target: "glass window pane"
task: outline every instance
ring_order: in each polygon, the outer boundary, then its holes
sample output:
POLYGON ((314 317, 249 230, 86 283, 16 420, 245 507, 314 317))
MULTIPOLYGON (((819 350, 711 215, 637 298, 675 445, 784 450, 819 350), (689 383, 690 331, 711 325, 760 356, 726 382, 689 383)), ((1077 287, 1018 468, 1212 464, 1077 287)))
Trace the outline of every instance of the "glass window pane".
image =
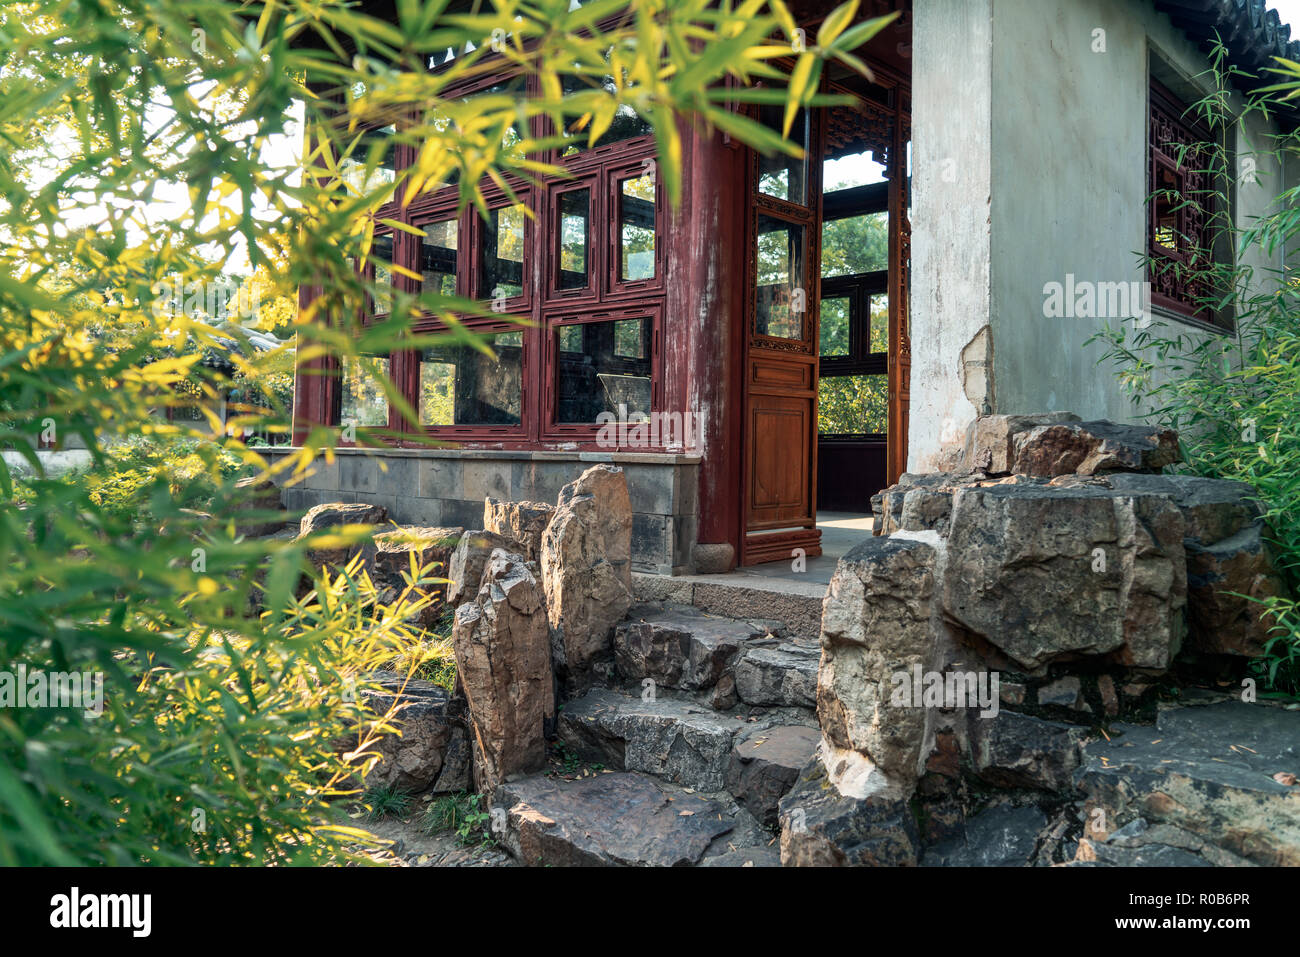
POLYGON ((625 281, 652 279, 655 274, 655 182, 653 176, 648 174, 635 178, 620 180, 620 280, 625 281))
MULTIPOLYGON (((396 155, 397 149, 395 126, 390 126, 364 131, 350 151, 338 164, 339 175, 356 193, 363 194, 395 182, 397 171, 396 155)), ((339 134, 338 149, 345 151, 356 137, 345 132, 339 134)))
POLYGON ((525 214, 522 204, 492 210, 484 224, 480 287, 479 294, 481 298, 512 298, 523 294, 525 214))
POLYGON ((889 234, 887 212, 876 212, 825 222, 822 235, 822 277, 826 278, 888 270, 889 234))
POLYGON ((757 286, 755 328, 758 334, 798 340, 803 338, 803 321, 808 292, 804 287, 804 227, 761 215, 758 220, 757 253, 757 286))
POLYGON ((579 289, 588 286, 588 236, 590 209, 590 190, 585 188, 562 193, 559 198, 559 233, 557 240, 559 245, 557 286, 561 289, 579 289))
MULTIPOLYGON (((805 158, 797 159, 785 154, 776 154, 769 156, 759 156, 759 192, 799 205, 807 204, 806 179, 809 120, 806 111, 801 110, 797 113, 787 138, 796 145, 805 150, 805 158)), ((759 121, 778 133, 782 132, 784 120, 784 106, 769 105, 760 108, 759 121)))
POLYGON ((638 413, 648 415, 651 410, 652 387, 651 342, 652 327, 649 319, 632 319, 561 326, 556 331, 558 351, 556 419, 562 423, 595 423, 602 412, 609 412, 625 417, 638 413))
POLYGON ((392 275, 391 266, 394 254, 394 244, 392 235, 374 235, 369 257, 373 266, 375 283, 372 316, 387 316, 391 312, 392 296, 392 275))
POLYGON ((454 218, 421 226, 426 234, 421 240, 421 271, 423 279, 423 292, 433 292, 449 296, 455 295, 458 246, 458 222, 454 218))
POLYGON ((888 374, 858 375, 820 377, 819 385, 818 428, 822 435, 886 434, 888 421, 888 374))
POLYGON ((874 353, 888 353, 889 343, 889 299, 888 294, 881 293, 870 297, 869 318, 870 325, 869 338, 869 352, 874 353))
POLYGON ((383 379, 389 376, 390 366, 388 357, 346 357, 342 360, 340 424, 364 427, 382 427, 388 424, 388 405, 381 383, 383 379))
POLYGON ((862 152, 825 160, 823 167, 823 191, 828 192, 884 182, 887 178, 884 164, 876 160, 871 151, 862 152))
POLYGON ((470 425, 518 425, 521 421, 522 332, 511 332, 482 337, 496 355, 490 356, 464 343, 456 343, 425 349, 420 356, 419 383, 419 403, 420 423, 425 426, 470 425))
MULTIPOLYGON (((629 106, 621 105, 617 109, 611 124, 593 146, 600 147, 653 133, 653 126, 629 106)), ((572 156, 588 149, 590 115, 583 113, 566 111, 566 125, 562 135, 574 141, 561 152, 565 156, 572 156)), ((612 76, 606 76, 598 82, 594 77, 567 75, 560 79, 565 96, 595 90, 603 90, 612 96, 618 91, 612 76)))
POLYGON ((851 354, 850 325, 850 299, 846 295, 829 298, 822 298, 820 305, 820 356, 847 356, 851 354))

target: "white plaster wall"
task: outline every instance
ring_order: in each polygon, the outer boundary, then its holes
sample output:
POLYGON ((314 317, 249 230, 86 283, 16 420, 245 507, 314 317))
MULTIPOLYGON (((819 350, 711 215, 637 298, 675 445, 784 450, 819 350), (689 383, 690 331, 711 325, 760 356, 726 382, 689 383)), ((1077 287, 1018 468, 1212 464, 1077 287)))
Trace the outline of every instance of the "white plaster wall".
MULTIPOLYGON (((941 450, 979 410, 964 391, 959 359, 963 350, 990 323, 990 225, 989 221, 992 66, 992 0, 915 0, 913 34, 913 221, 910 298, 912 359, 908 470, 921 471, 938 468, 941 450)), ((977 402, 984 390, 972 383, 977 402)))
MULTIPOLYGON (((1139 416, 1109 365, 1098 364, 1103 348, 1085 344, 1107 320, 1044 317, 1045 283, 1065 282, 1067 274, 1092 282, 1143 282, 1147 184, 1147 95, 1151 49, 1192 82, 1210 64, 1191 42, 1145 0, 916 0, 914 43, 915 192, 913 223, 912 320, 913 354, 909 470, 940 467, 976 413, 981 388, 989 411, 1014 414, 1067 408, 1083 416, 1130 420, 1139 416), (985 323, 991 329, 989 374, 978 368, 982 350, 965 348, 985 323), (944 159, 958 156, 956 181, 945 180, 944 159), (1094 51, 1098 30, 1105 30, 1105 52, 1094 51)), ((1236 209, 1240 224, 1265 211, 1278 192, 1280 173, 1268 158, 1259 157, 1260 187, 1239 190, 1236 209)), ((1269 130, 1251 122, 1248 138, 1262 145, 1269 130)), ((1216 335, 1179 322, 1176 327, 1194 337, 1216 335)))

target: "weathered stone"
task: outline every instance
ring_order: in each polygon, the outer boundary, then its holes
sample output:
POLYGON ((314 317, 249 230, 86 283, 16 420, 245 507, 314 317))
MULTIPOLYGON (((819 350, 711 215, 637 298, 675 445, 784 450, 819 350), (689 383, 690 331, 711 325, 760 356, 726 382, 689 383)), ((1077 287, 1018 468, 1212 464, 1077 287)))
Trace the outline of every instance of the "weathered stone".
POLYGON ((800 772, 812 758, 820 740, 820 733, 817 729, 799 726, 779 726, 753 731, 738 739, 734 745, 726 778, 726 789, 764 825, 774 828, 778 822, 778 802, 793 786, 800 772))
POLYGON ((458 605, 477 596, 481 584, 483 572, 494 550, 500 549, 512 554, 523 554, 524 550, 522 544, 513 539, 493 532, 481 530, 470 530, 464 532, 451 554, 448 564, 447 602, 453 605, 458 605))
POLYGON ((1118 714, 1120 709, 1120 703, 1114 679, 1109 675, 1100 675, 1097 680, 1097 689, 1102 701, 1104 713, 1108 716, 1114 716, 1118 714))
POLYGON ((781 867, 780 849, 772 844, 762 844, 756 846, 742 847, 704 858, 698 866, 719 868, 740 867, 781 867))
POLYGON ((554 506, 537 502, 502 502, 489 497, 485 499, 483 523, 486 530, 517 541, 523 545, 526 558, 531 561, 539 561, 543 535, 556 510, 554 506))
POLYGON ((974 773, 982 780, 996 787, 1009 788, 1029 788, 1065 793, 1072 787, 1072 775, 1081 763, 1081 748, 1088 735, 1085 728, 1063 723, 1047 721, 1010 711, 1000 711, 995 717, 971 721, 971 740, 974 773))
POLYGON ((820 758, 814 758, 801 772, 792 790, 780 801, 781 857, 783 866, 909 866, 917 864, 919 850, 919 833, 907 802, 907 794, 881 779, 875 786, 859 794, 843 793, 832 781, 820 758))
POLYGON ((623 619, 632 603, 631 560, 632 511, 623 470, 603 465, 592 468, 562 490, 556 511, 543 537, 541 567, 552 634, 552 655, 558 677, 570 692, 590 684, 596 662, 612 656, 613 627, 623 619))
POLYGON ((261 537, 281 531, 286 526, 287 514, 284 509, 281 490, 269 479, 252 476, 237 480, 232 506, 236 519, 236 535, 247 537, 261 537))
POLYGON ((461 715, 452 706, 451 697, 445 689, 419 679, 404 680, 397 675, 378 677, 383 691, 363 691, 361 697, 368 710, 379 717, 392 712, 390 722, 397 733, 383 734, 367 751, 378 753, 379 759, 365 777, 367 787, 389 787, 403 791, 422 792, 433 786, 443 770, 446 752, 455 732, 460 730, 461 715))
POLYGON ((944 613, 968 631, 982 637, 1028 671, 1055 660, 1080 655, 1110 655, 1121 664, 1165 669, 1181 646, 1185 628, 1186 582, 1182 513, 1160 496, 1128 494, 1100 488, 1053 488, 1029 483, 960 488, 954 497, 943 593, 944 613))
POLYGON ((1073 473, 1083 475, 1116 470, 1147 472, 1157 472, 1163 467, 1180 461, 1177 434, 1169 429, 1140 425, 1124 425, 1097 419, 1097 421, 1039 425, 1012 435, 1012 455, 1008 471, 1049 478, 1073 473))
POLYGON ((565 745, 587 760, 602 763, 610 767, 653 774, 673 783, 706 791, 723 790, 736 734, 755 726, 734 718, 721 715, 688 701, 658 697, 648 701, 596 688, 564 705, 559 718, 559 734, 565 745))
POLYGON ((830 745, 866 755, 887 774, 917 780, 926 723, 926 709, 891 703, 892 677, 897 672, 911 673, 916 665, 933 671, 936 649, 934 617, 936 593, 934 574, 935 548, 922 541, 889 537, 868 539, 856 546, 839 561, 824 603, 821 665, 817 685, 817 711, 820 725, 830 745))
POLYGON ((1063 411, 1028 415, 980 415, 968 426, 963 451, 963 458, 967 468, 972 471, 982 471, 991 474, 1006 474, 1016 470, 1012 465, 1015 453, 1013 442, 1016 436, 1035 427, 1080 422, 1080 418, 1072 413, 1063 411))
POLYGON ((1033 859, 1041 833, 1048 823, 1047 817, 1041 809, 1033 805, 1018 807, 1008 804, 999 804, 982 811, 966 821, 962 838, 944 842, 926 850, 921 862, 923 866, 998 867, 1027 866, 1033 859))
POLYGON ((1101 835, 1088 832, 1079 840, 1074 865, 1134 867, 1194 867, 1217 866, 1223 867, 1252 866, 1250 862, 1203 840, 1187 831, 1167 825, 1150 826, 1143 818, 1136 818, 1115 832, 1101 835))
MULTIPOLYGON (((323 503, 310 509, 301 519, 299 539, 348 526, 362 526, 370 529, 371 534, 380 527, 388 523, 388 515, 386 507, 361 503, 323 503)), ((352 557, 362 553, 364 546, 362 541, 351 545, 308 549, 306 556, 308 562, 314 569, 325 565, 337 569, 346 566, 352 557)))
POLYGON ((730 571, 735 566, 735 548, 729 543, 696 543, 691 549, 691 563, 696 574, 722 574, 730 571))
POLYGON ((445 794, 470 791, 474 786, 471 742, 464 727, 457 725, 452 728, 451 736, 444 753, 442 767, 433 788, 434 794, 445 794))
POLYGON ((629 611, 628 620, 616 626, 614 644, 617 669, 622 678, 637 681, 649 678, 662 687, 690 690, 703 690, 713 687, 729 669, 747 640, 767 633, 761 625, 706 615, 689 606, 668 605, 664 606, 636 606, 629 611))
POLYGON ((1276 622, 1263 603, 1269 599, 1289 596, 1288 591, 1260 525, 1250 525, 1230 537, 1206 546, 1187 543, 1187 562, 1189 618, 1189 648, 1203 653, 1228 654, 1251 657, 1261 655, 1276 622))
POLYGON ((545 729, 554 716, 554 693, 543 591, 522 557, 498 550, 491 555, 477 598, 458 607, 453 630, 453 643, 460 684, 464 691, 480 759, 474 766, 479 787, 493 787, 504 780, 542 768, 546 762, 545 729))
POLYGON ((711 707, 717 710, 725 711, 730 709, 736 705, 738 701, 734 676, 728 673, 721 676, 711 691, 709 699, 711 707))
POLYGON ((681 791, 669 792, 648 777, 633 773, 609 772, 571 782, 536 776, 501 786, 494 794, 494 807, 505 810, 505 827, 499 838, 519 861, 528 866, 683 866, 698 863, 713 840, 731 830, 732 824, 723 818, 718 803, 681 791))
POLYGON ((1054 706, 1072 710, 1081 710, 1086 708, 1082 695, 1082 686, 1079 678, 1072 676, 1066 676, 1057 679, 1039 688, 1037 694, 1037 701, 1040 706, 1054 706))
POLYGON ((905 513, 910 530, 932 529, 941 531, 946 522, 952 493, 956 488, 988 478, 984 473, 952 473, 937 472, 933 473, 904 473, 897 483, 876 494, 871 500, 873 515, 873 535, 888 535, 905 527, 905 513), (917 495, 910 513, 906 508, 907 495, 917 495))
POLYGON ((819 653, 816 645, 792 641, 775 642, 769 639, 749 642, 733 669, 737 695, 742 702, 757 706, 816 707, 819 653))
POLYGON ((1185 537, 1201 544, 1210 544, 1229 537, 1258 520, 1261 514, 1257 493, 1249 483, 1182 475, 1157 475, 1134 473, 1116 473, 1097 478, 1108 486, 1120 491, 1161 495, 1171 500, 1183 513, 1186 524, 1185 537))
POLYGON ((1074 775, 1086 798, 1084 820, 1105 822, 1107 831, 1120 829, 1138 817, 1153 825, 1169 825, 1233 855, 1264 866, 1295 866, 1300 864, 1300 788, 1289 787, 1272 779, 1275 772, 1300 768, 1300 713, 1263 705, 1230 701, 1208 705, 1174 708, 1160 712, 1155 727, 1120 724, 1110 726, 1110 739, 1093 739, 1084 748, 1084 764, 1074 775))
MULTIPOLYGON (((420 566, 424 580, 446 579, 451 554, 464 530, 458 527, 401 527, 394 530, 376 534, 362 549, 368 572, 383 601, 391 602, 404 592, 412 572, 412 558, 420 566)), ((432 628, 441 617, 445 608, 446 584, 432 581, 419 589, 432 600, 417 616, 417 622, 424 628, 432 628)))

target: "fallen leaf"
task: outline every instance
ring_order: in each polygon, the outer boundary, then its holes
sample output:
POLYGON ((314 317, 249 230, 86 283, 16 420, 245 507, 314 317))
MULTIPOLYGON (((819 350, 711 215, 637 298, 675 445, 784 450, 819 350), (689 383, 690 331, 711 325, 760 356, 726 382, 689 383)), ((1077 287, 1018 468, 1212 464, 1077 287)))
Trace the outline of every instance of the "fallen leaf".
POLYGON ((1297 777, 1294 773, 1286 772, 1279 772, 1273 775, 1273 779, 1279 783, 1288 786, 1295 786, 1297 783, 1297 777))

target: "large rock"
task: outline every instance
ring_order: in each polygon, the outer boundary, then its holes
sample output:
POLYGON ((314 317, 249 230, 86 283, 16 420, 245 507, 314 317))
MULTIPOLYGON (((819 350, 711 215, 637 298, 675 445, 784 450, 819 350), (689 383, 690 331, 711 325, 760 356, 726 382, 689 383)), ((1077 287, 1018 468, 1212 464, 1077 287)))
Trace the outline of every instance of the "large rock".
POLYGON ((997 475, 1018 471, 1012 467, 1016 452, 1014 441, 1017 435, 1036 427, 1081 422, 1080 418, 1072 413, 1063 411, 1026 415, 980 415, 968 426, 963 452, 964 463, 970 471, 997 475))
POLYGON ((487 496, 484 506, 484 529, 515 540, 523 544, 525 557, 531 561, 539 561, 543 536, 556 510, 555 506, 536 502, 503 502, 487 496))
MULTIPOLYGON (((341 530, 347 526, 361 526, 374 533, 375 529, 388 523, 388 513, 384 506, 361 503, 323 503, 312 508, 301 518, 299 539, 322 534, 334 530, 341 530)), ((331 545, 309 548, 305 556, 312 568, 319 568, 324 565, 337 569, 344 567, 355 556, 364 552, 363 542, 356 542, 350 545, 331 545)))
POLYGON ((1129 494, 1102 488, 1065 488, 1023 484, 960 488, 954 496, 943 589, 944 613, 963 628, 983 638, 1028 671, 1058 659, 1084 655, 1109 655, 1120 664, 1164 670, 1180 649, 1185 630, 1186 576, 1183 542, 1185 523, 1180 510, 1161 496, 1129 494))
POLYGON ((922 860, 924 866, 994 867, 1028 866, 1033 859, 1042 833, 1049 823, 1042 809, 1032 805, 1018 807, 1010 804, 997 804, 976 814, 966 821, 960 838, 940 843, 926 850, 922 860))
POLYGON ((632 607, 627 620, 616 627, 614 641, 615 660, 620 677, 635 681, 650 679, 662 687, 687 690, 711 689, 727 672, 748 640, 766 634, 767 629, 761 624, 706 615, 691 606, 671 605, 661 606, 647 605, 632 607))
POLYGON ((446 587, 450 557, 463 532, 460 527, 401 527, 394 530, 376 534, 362 550, 369 573, 384 602, 392 602, 407 589, 408 581, 426 581, 416 589, 431 601, 417 616, 417 621, 423 628, 432 628, 440 619, 445 609, 446 587), (421 568, 422 578, 412 579, 412 561, 421 568))
POLYGON ((673 783, 706 791, 719 791, 724 788, 736 734, 756 726, 687 701, 660 697, 645 700, 597 688, 563 705, 559 720, 559 735, 565 745, 583 758, 615 768, 650 773, 673 783))
POLYGON ((1087 800, 1082 814, 1090 833, 1100 841, 1139 818, 1151 825, 1168 825, 1249 862, 1269 866, 1300 866, 1300 786, 1281 783, 1273 776, 1280 773, 1300 774, 1300 713, 1268 705, 1229 701, 1170 709, 1160 712, 1155 727, 1120 724, 1110 726, 1109 738, 1090 741, 1084 749, 1084 764, 1074 775, 1087 800))
POLYGON ((830 745, 865 755, 887 774, 917 780, 927 717, 926 709, 891 703, 894 673, 912 673, 917 665, 926 671, 937 670, 935 547, 927 542, 896 537, 871 538, 857 545, 839 561, 824 602, 821 664, 818 676, 817 709, 820 726, 830 745))
POLYGON ((451 554, 448 563, 447 602, 454 606, 475 598, 480 588, 484 571, 493 552, 499 549, 512 554, 523 554, 524 550, 522 544, 511 538, 486 530, 469 530, 464 532, 451 554))
POLYGON ((1002 709, 996 716, 971 722, 971 743, 973 771, 984 783, 1001 788, 1024 788, 1044 790, 1063 795, 1072 790, 1074 773, 1082 762, 1082 747, 1088 736, 1086 728, 1059 722, 1049 721, 1002 709))
POLYGON ((461 712, 447 691, 427 681, 413 679, 405 681, 395 674, 378 677, 382 690, 366 690, 361 697, 368 710, 377 716, 393 713, 390 721, 396 732, 379 736, 375 745, 367 750, 377 754, 379 759, 366 776, 365 782, 368 787, 389 787, 403 791, 424 792, 435 786, 444 768, 446 754, 456 732, 463 733, 461 712))
POLYGON ((1157 472, 1163 467, 1180 461, 1177 434, 1172 430, 1151 426, 1118 424, 1098 419, 1090 422, 1072 422, 1040 425, 1015 433, 1011 439, 1012 455, 1008 471, 1035 476, 1050 477, 1072 474, 1088 475, 1111 471, 1157 472))
POLYGON ((818 729, 794 725, 753 730, 735 742, 726 778, 726 789, 759 821, 770 828, 778 825, 778 805, 781 798, 791 790, 801 770, 809 765, 821 738, 818 729))
POLYGON ((1116 474, 1105 479, 1112 488, 1165 496, 1182 511, 1186 524, 1189 630, 1188 648, 1202 653, 1253 656, 1261 655, 1274 623, 1261 602, 1290 594, 1268 541, 1270 533, 1263 520, 1257 493, 1248 483, 1191 476, 1116 474))
POLYGON ((513 777, 541 769, 546 763, 545 729, 554 716, 554 692, 544 598, 540 587, 522 556, 497 551, 490 557, 477 598, 458 607, 453 630, 453 645, 460 683, 465 694, 479 758, 474 769, 480 787, 490 788, 513 777))
POLYGON ((820 655, 817 646, 810 642, 758 639, 747 643, 742 656, 734 665, 734 679, 737 696, 741 701, 754 706, 815 708, 820 655))
POLYGON ((259 537, 273 534, 284 529, 287 521, 287 514, 284 509, 281 490, 269 479, 250 476, 236 481, 232 506, 236 519, 236 534, 245 537, 259 537))
POLYGON ((500 811, 503 825, 497 836, 521 863, 528 866, 686 866, 698 863, 713 840, 733 829, 717 802, 679 791, 670 792, 646 776, 632 773, 610 772, 575 781, 535 777, 503 785, 494 793, 494 820, 500 811))
POLYGON ((586 471, 578 480, 563 487, 555 513, 543 536, 541 568, 552 632, 552 653, 558 677, 569 691, 589 685, 597 662, 612 658, 613 627, 624 618, 632 604, 631 553, 632 509, 623 470, 600 464, 586 471))
POLYGON ((831 779, 821 759, 815 757, 800 774, 792 790, 780 802, 782 866, 909 866, 917 864, 919 852, 919 833, 908 803, 909 793, 889 783, 876 771, 872 784, 862 791, 842 791, 831 779))

